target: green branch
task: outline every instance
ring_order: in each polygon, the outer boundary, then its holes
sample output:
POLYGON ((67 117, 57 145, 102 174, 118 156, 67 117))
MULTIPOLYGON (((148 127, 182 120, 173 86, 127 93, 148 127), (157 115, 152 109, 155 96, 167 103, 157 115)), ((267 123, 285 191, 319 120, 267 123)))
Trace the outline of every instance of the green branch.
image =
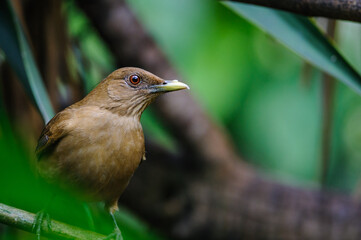
MULTIPOLYGON (((89 231, 60 222, 51 220, 51 225, 52 227, 50 231, 47 226, 47 222, 43 221, 41 229, 44 236, 60 238, 61 239, 100 239, 104 239, 106 236, 93 232, 89 231)), ((0 222, 7 225, 30 232, 32 232, 32 227, 35 220, 36 215, 32 213, 23 210, 8 206, 4 204, 0 203, 0 222)))

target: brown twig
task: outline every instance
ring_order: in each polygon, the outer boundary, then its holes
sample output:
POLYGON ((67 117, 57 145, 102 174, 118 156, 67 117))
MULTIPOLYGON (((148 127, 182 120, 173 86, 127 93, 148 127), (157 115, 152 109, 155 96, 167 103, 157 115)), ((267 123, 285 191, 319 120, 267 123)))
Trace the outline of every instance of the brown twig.
POLYGON ((357 22, 361 22, 361 0, 232 0, 230 1, 248 3, 263 6, 287 11, 307 16, 322 17, 334 19, 354 21, 357 22))
MULTIPOLYGON (((322 187, 326 188, 327 182, 327 176, 329 168, 330 161, 331 155, 332 131, 333 107, 333 103, 335 88, 336 83, 333 77, 326 73, 322 73, 322 108, 323 112, 322 117, 322 124, 323 124, 322 128, 321 151, 321 167, 320 180, 322 187)), ((336 21, 334 20, 328 20, 327 25, 327 35, 332 39, 335 37, 336 21)))
MULTIPOLYGON (((41 229, 42 233, 44 236, 60 238, 61 239, 80 239, 84 240, 93 239, 95 240, 98 239, 100 240, 105 238, 106 236, 97 233, 84 230, 80 228, 76 227, 60 222, 51 219, 51 231, 47 226, 47 222, 43 221, 41 229)), ((24 230, 32 233, 32 227, 35 220, 35 214, 0 203, 0 222, 10 226, 24 230)))

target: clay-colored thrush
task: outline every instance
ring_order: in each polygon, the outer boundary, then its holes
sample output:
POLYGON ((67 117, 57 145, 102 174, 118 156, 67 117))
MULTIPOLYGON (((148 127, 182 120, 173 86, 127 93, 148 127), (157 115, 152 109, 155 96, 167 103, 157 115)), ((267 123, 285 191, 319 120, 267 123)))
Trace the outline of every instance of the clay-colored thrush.
POLYGON ((145 159, 144 137, 140 119, 142 113, 149 104, 159 95, 166 92, 189 88, 187 85, 176 80, 166 81, 142 69, 129 67, 116 70, 106 78, 82 100, 68 107, 54 116, 41 133, 36 151, 38 158, 38 168, 41 176, 52 182, 56 181, 63 186, 74 187, 90 200, 103 201, 113 218, 116 230, 120 232, 113 214, 118 208, 118 200, 141 161, 145 159))

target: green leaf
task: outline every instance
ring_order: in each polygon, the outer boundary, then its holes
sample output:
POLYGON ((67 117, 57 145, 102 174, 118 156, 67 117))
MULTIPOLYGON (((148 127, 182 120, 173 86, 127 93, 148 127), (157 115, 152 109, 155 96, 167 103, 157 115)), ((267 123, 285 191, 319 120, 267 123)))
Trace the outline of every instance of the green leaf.
POLYGON ((5 1, 0 1, 0 47, 4 52, 7 58, 7 60, 22 83, 27 93, 31 98, 39 110, 45 122, 48 122, 54 114, 52 106, 40 75, 35 63, 34 59, 27 40, 18 18, 15 13, 10 0, 5 1))
POLYGON ((269 34, 315 66, 328 73, 346 84, 359 94, 361 94, 361 75, 355 70, 352 67, 330 42, 308 18, 295 14, 290 13, 283 11, 241 3, 227 2, 223 2, 223 4, 239 15, 244 17, 265 31, 269 34))

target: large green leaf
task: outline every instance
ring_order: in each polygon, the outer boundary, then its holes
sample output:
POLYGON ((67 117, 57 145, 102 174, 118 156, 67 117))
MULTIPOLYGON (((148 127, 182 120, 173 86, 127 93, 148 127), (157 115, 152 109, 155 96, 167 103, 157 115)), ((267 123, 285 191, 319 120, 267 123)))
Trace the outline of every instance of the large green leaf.
POLYGON ((35 63, 32 53, 19 21, 15 13, 10 0, 5 1, 0 1, 0 47, 4 52, 7 58, 7 60, 18 76, 22 83, 27 93, 36 104, 45 122, 48 122, 54 114, 54 112, 40 75, 35 63))
POLYGON ((244 17, 265 31, 309 62, 343 82, 354 90, 359 94, 361 94, 361 76, 345 59, 319 30, 308 18, 298 15, 278 10, 241 3, 228 2, 224 2, 225 5, 238 14, 244 17))

